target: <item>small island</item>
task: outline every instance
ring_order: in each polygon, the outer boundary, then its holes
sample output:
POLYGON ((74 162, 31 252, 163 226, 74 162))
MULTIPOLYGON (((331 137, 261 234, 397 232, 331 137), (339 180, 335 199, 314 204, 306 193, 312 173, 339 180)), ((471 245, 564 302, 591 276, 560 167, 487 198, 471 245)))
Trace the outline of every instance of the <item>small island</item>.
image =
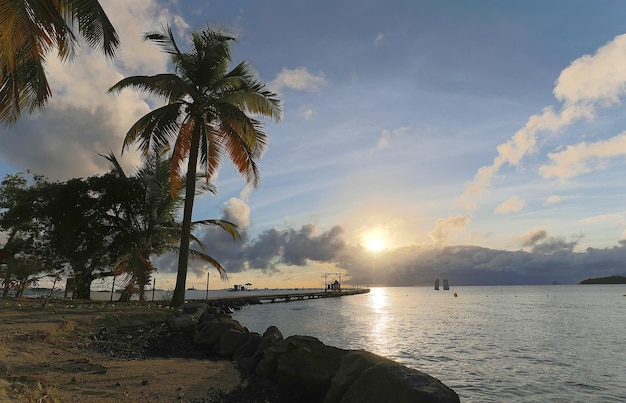
POLYGON ((587 279, 580 282, 580 284, 626 284, 626 276, 619 276, 615 275, 613 276, 598 278, 587 279))

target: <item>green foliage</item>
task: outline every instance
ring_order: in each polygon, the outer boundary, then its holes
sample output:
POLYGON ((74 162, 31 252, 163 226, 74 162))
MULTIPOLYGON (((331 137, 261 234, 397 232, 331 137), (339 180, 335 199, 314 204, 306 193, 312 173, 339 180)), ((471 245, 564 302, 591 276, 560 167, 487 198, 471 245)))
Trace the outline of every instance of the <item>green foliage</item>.
POLYGON ((164 26, 161 30, 145 34, 144 39, 155 43, 171 56, 174 73, 151 76, 137 76, 125 78, 111 87, 110 92, 118 92, 126 88, 134 88, 164 99, 165 105, 150 112, 136 122, 129 130, 124 141, 124 149, 136 142, 145 159, 155 155, 159 156, 171 150, 170 179, 172 195, 176 195, 183 182, 182 170, 186 162, 187 173, 177 281, 171 305, 176 306, 183 305, 191 232, 191 221, 195 191, 195 176, 199 164, 208 182, 218 169, 224 156, 228 157, 238 171, 252 187, 257 186, 260 177, 256 161, 261 155, 267 144, 267 137, 260 122, 249 115, 266 117, 278 121, 281 115, 280 102, 275 94, 266 88, 264 83, 257 79, 245 61, 228 72, 231 59, 230 43, 236 38, 225 33, 208 28, 200 32, 191 32, 191 48, 186 53, 180 50, 169 26, 164 26))
POLYGON ((57 49, 60 60, 73 59, 80 36, 92 48, 99 48, 106 56, 113 57, 119 42, 117 34, 101 6, 97 0, 1 0, 0 5, 0 86, 0 120, 9 124, 14 123, 24 109, 31 112, 44 106, 51 95, 45 69, 45 59, 52 50, 57 49))

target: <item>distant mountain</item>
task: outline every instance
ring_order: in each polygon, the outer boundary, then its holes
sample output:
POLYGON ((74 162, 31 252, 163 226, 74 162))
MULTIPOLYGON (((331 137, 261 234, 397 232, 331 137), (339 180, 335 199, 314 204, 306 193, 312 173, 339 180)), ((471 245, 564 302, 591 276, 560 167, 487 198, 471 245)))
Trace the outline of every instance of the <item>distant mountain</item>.
POLYGON ((582 281, 581 280, 580 284, 626 284, 626 277, 624 276, 611 276, 607 277, 587 279, 582 281))

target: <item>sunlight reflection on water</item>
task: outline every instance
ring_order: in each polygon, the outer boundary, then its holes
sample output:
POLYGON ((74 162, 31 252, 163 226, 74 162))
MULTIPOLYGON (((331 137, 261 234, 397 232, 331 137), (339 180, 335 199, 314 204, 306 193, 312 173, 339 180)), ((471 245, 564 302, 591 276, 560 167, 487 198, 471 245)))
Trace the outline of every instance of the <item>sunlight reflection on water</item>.
POLYGON ((447 292, 423 288, 373 288, 369 294, 338 298, 252 306, 236 313, 233 317, 251 330, 262 333, 269 325, 276 325, 284 335, 302 334, 316 337, 326 344, 348 349, 365 349, 433 375, 456 391, 464 402, 536 401, 615 402, 626 401, 626 302, 624 286, 524 286, 520 287, 457 287, 447 292), (459 298, 453 298, 453 292, 458 292, 459 298))

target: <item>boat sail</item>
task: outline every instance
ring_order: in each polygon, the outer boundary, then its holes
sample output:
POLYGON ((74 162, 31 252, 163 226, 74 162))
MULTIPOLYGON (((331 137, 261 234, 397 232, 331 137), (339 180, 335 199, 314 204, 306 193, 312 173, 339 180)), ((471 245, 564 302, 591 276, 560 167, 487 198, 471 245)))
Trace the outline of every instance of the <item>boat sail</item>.
POLYGON ((434 289, 437 290, 439 290, 439 279, 438 277, 435 281, 434 289))

